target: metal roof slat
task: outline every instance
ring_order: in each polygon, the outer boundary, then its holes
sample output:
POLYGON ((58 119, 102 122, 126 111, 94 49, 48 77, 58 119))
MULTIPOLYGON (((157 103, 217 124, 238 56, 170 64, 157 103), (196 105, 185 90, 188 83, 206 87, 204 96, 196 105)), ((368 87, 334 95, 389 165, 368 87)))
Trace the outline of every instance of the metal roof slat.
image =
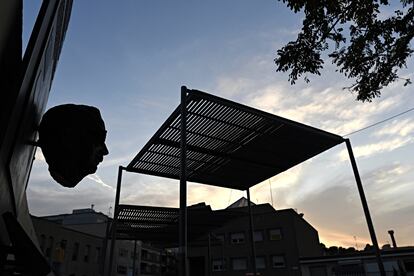
MULTIPOLYGON (((342 137, 314 128, 268 113, 195 90, 188 90, 188 96, 185 103, 187 110, 187 151, 189 175, 193 181, 227 187, 226 183, 240 190, 255 184, 255 179, 259 180, 266 176, 272 176, 321 152, 343 141, 342 137), (256 168, 254 175, 247 175, 249 170, 243 171, 244 166, 256 168), (228 174, 224 174, 226 170, 230 170, 228 174), (272 154, 279 155, 272 158, 272 154)), ((150 140, 128 165, 127 170, 178 179, 180 174, 180 136, 181 118, 179 105, 150 140), (137 162, 142 159, 153 163, 137 162)))

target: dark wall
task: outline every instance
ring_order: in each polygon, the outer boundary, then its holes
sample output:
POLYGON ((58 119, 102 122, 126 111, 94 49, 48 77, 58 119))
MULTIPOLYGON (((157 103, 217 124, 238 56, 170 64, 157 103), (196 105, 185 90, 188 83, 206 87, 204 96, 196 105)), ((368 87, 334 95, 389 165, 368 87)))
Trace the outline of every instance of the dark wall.
POLYGON ((298 243, 302 246, 298 247, 299 253, 299 257, 314 257, 322 255, 322 249, 319 245, 320 243, 318 233, 316 229, 315 229, 308 223, 302 218, 298 216, 294 217, 295 228, 297 232, 296 235, 297 235, 298 243))
MULTIPOLYGON (((1 94, 0 107, 0 129, 4 130, 4 126, 8 121, 12 107, 18 91, 22 59, 22 41, 21 37, 22 29, 22 0, 2 0, 0 3, 0 69, 1 75, 0 88, 1 94)), ((0 130, 0 146, 5 132, 0 130)))
MULTIPOLYGON (((10 145, 5 145, 4 140, 7 128, 10 122, 11 112, 17 96, 20 85, 20 81, 22 61, 22 41, 21 37, 22 31, 22 0, 2 0, 0 3, 0 92, 0 207, 1 213, 8 211, 14 212, 14 203, 13 192, 8 171, 8 159, 10 151, 10 145)), ((7 243, 8 241, 5 226, 0 217, 0 243, 7 243)))
POLYGON ((26 198, 26 189, 36 149, 34 145, 37 135, 37 127, 46 106, 51 85, 68 24, 73 0, 51 0, 43 2, 26 50, 22 60, 22 0, 0 0, 0 64, 1 68, 0 112, 1 116, 0 121, 0 244, 9 244, 8 233, 1 215, 7 212, 11 212, 28 234, 34 240, 33 228, 29 215, 26 198))

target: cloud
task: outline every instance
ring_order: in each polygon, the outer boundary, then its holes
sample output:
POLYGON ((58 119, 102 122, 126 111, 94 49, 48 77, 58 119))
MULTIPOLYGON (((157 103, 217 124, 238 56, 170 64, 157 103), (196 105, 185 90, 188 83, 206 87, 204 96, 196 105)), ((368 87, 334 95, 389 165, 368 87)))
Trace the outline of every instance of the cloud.
POLYGON ((110 205, 113 205, 114 196, 114 192, 108 192, 108 189, 101 186, 97 186, 87 181, 83 180, 77 187, 71 189, 62 187, 59 185, 50 181, 48 182, 38 182, 32 183, 28 186, 27 193, 29 208, 32 214, 41 216, 42 215, 47 215, 67 213, 71 213, 73 209, 88 208, 93 204, 95 205, 95 210, 101 211, 106 213, 110 205))
MULTIPOLYGON (((397 149, 405 146, 414 142, 414 137, 397 137, 395 138, 384 139, 378 142, 372 142, 366 145, 353 147, 353 153, 356 158, 367 158, 381 153, 385 153, 390 152, 397 149)), ((338 155, 339 160, 344 161, 349 159, 347 150, 342 150, 338 155)))
MULTIPOLYGON (((318 230, 321 241, 329 245, 354 246, 355 242, 353 237, 356 236, 359 243, 364 245, 370 241, 365 219, 355 181, 352 177, 336 179, 338 183, 325 182, 324 189, 311 193, 295 202, 295 207, 305 214, 305 219, 318 230)), ((412 222, 412 213, 414 206, 411 199, 414 192, 414 187, 408 176, 414 173, 414 166, 396 163, 376 168, 362 175, 363 185, 380 244, 386 243, 388 239, 387 230, 393 228, 405 234, 409 229, 414 230, 414 222, 412 222)), ((401 235, 401 244, 407 245, 411 244, 410 235, 401 235)))
POLYGON ((384 126, 379 130, 373 133, 373 136, 377 137, 388 136, 401 136, 399 137, 413 136, 414 132, 414 120, 410 119, 405 119, 403 120, 393 120, 391 123, 384 126))
POLYGON ((170 207, 178 207, 179 192, 178 194, 179 183, 177 180, 132 173, 125 173, 123 176, 120 198, 120 203, 127 204, 155 206, 170 207))
POLYGON ((113 190, 115 189, 111 186, 107 184, 100 178, 98 174, 93 174, 91 175, 87 175, 87 178, 101 185, 106 188, 113 190))
POLYGON ((234 97, 237 95, 241 94, 250 87, 252 87, 252 84, 250 79, 242 77, 231 78, 227 77, 219 77, 217 81, 217 86, 216 90, 221 92, 223 96, 228 97, 234 97))
MULTIPOLYGON (((249 95, 247 99, 248 104, 271 113, 320 128, 339 134, 345 134, 363 127, 367 125, 370 121, 370 117, 365 114, 373 115, 360 106, 360 110, 349 111, 351 106, 356 106, 348 94, 344 93, 340 87, 327 87, 321 91, 316 87, 311 88, 307 87, 303 88, 290 87, 286 85, 276 84, 271 84, 255 90, 258 91, 249 95)), ((375 110, 380 111, 391 107, 391 104, 381 104, 375 110)))
POLYGON ((46 162, 44 161, 46 161, 44 156, 40 147, 37 147, 36 150, 35 155, 35 159, 38 160, 46 162))
POLYGON ((113 157, 107 158, 107 156, 99 167, 107 167, 123 165, 130 162, 133 158, 135 153, 131 153, 133 154, 128 154, 124 156, 113 157))

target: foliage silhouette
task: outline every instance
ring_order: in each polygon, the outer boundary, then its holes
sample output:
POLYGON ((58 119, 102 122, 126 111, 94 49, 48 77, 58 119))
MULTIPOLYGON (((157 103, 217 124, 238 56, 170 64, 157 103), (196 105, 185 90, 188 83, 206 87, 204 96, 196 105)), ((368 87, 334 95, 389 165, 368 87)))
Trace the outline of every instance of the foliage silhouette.
POLYGON ((352 85, 345 88, 357 94, 357 100, 370 102, 375 98, 380 96, 382 88, 399 79, 405 79, 404 86, 411 83, 410 79, 399 77, 398 73, 401 68, 406 67, 407 60, 413 53, 410 43, 414 35, 414 0, 400 0, 400 8, 389 16, 384 11, 385 7, 389 9, 389 0, 366 0, 362 1, 344 0, 282 0, 290 9, 296 13, 303 11, 305 16, 302 28, 297 37, 296 41, 291 41, 277 51, 277 56, 274 60, 277 66, 277 71, 289 72, 289 80, 293 85, 303 74, 305 82, 309 82, 307 73, 319 75, 324 63, 321 54, 332 46, 334 50, 328 55, 341 73, 355 81, 352 85))

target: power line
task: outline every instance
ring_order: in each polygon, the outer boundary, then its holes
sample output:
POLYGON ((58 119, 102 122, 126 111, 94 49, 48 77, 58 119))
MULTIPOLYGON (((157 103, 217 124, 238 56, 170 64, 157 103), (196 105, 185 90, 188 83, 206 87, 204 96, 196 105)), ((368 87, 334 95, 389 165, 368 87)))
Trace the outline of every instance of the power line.
POLYGON ((383 123, 390 120, 407 113, 413 111, 414 109, 414 108, 411 108, 407 110, 390 117, 383 120, 367 126, 358 130, 352 132, 342 136, 344 136, 344 137, 352 135, 359 132, 375 126, 383 123))

